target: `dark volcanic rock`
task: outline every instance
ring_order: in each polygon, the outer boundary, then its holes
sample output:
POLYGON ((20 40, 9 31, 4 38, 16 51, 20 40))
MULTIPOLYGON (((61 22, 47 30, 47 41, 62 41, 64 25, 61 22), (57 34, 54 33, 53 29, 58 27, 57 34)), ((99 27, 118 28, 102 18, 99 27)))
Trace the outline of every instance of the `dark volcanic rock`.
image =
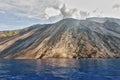
POLYGON ((120 56, 120 25, 114 22, 108 21, 106 21, 103 23, 96 22, 88 20, 82 20, 68 19, 64 19, 54 24, 38 25, 33 26, 32 29, 21 35, 15 36, 14 38, 14 36, 10 38, 0 42, 0 57, 3 58, 7 59, 11 58, 16 59, 32 59, 51 58, 119 58, 120 56))

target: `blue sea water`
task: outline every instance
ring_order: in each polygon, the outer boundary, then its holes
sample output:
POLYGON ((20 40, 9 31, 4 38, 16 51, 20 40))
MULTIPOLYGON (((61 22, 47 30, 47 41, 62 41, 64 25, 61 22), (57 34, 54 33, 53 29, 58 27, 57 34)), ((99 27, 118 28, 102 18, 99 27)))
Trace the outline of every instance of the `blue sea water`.
POLYGON ((120 80, 120 59, 77 59, 79 60, 71 59, 45 59, 41 60, 0 60, 0 80, 120 80))

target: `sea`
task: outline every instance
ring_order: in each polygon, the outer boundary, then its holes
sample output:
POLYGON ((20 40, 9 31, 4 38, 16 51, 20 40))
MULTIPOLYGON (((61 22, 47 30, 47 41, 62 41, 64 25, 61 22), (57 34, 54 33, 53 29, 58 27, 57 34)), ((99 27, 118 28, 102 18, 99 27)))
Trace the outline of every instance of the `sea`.
POLYGON ((41 59, 39 60, 0 60, 0 80, 120 80, 120 59, 41 59))

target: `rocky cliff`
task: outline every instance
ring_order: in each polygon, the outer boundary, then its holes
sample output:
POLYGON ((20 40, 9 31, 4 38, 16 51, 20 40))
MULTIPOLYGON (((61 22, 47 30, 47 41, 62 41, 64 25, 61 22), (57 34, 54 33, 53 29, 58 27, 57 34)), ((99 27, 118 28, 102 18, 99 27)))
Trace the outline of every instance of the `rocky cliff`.
POLYGON ((34 59, 53 58, 119 58, 120 56, 120 25, 117 23, 116 22, 107 20, 102 23, 91 20, 79 20, 68 18, 70 19, 65 19, 53 24, 37 25, 32 26, 29 30, 20 35, 16 35, 4 40, 0 41, 0 58, 11 59, 34 59))

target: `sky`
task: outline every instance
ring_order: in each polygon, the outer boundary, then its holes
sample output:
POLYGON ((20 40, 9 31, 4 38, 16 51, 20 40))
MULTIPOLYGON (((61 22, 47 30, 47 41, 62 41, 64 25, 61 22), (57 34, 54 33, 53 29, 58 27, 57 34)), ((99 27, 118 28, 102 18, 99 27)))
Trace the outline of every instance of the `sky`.
POLYGON ((5 30, 11 30, 24 28, 35 24, 47 24, 56 22, 62 19, 67 18, 84 19, 90 17, 107 17, 120 18, 120 0, 0 0, 0 31, 5 30))

